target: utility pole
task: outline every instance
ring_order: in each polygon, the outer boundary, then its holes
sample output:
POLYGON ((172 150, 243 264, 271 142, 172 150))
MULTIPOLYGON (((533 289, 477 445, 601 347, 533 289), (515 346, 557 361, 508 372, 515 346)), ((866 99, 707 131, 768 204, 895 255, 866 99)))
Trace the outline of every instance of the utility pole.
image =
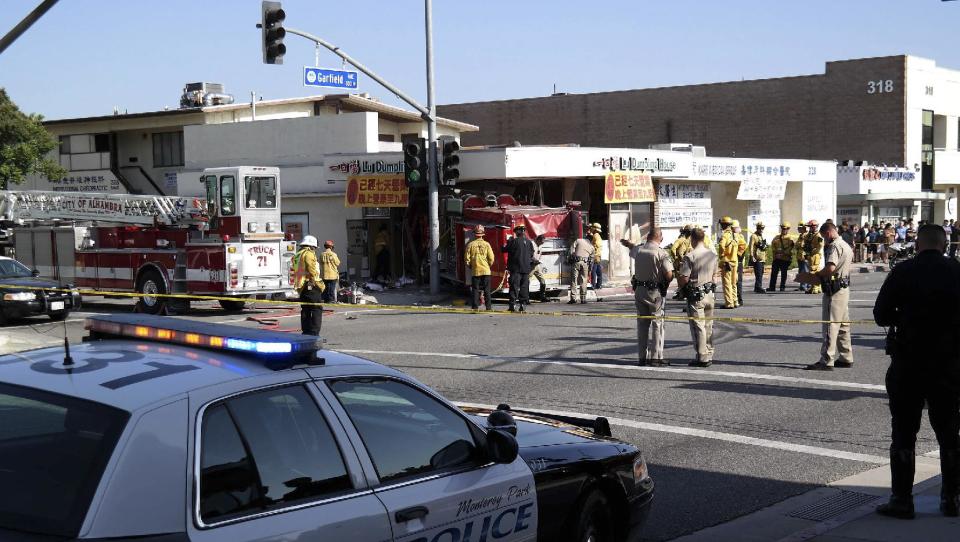
POLYGON ((427 77, 427 106, 425 107, 362 64, 338 47, 315 35, 292 28, 285 28, 286 33, 300 36, 328 49, 417 110, 428 124, 427 151, 428 173, 428 219, 430 230, 430 244, 428 255, 430 262, 430 290, 433 295, 439 293, 439 217, 437 147, 437 134, 436 109, 434 95, 432 24, 432 0, 425 0, 426 65, 427 77))
POLYGON ((430 247, 429 251, 430 265, 430 294, 439 294, 439 221, 438 184, 436 116, 436 110, 434 88, 434 73, 432 27, 432 0, 425 0, 426 67, 427 84, 428 134, 427 140, 428 186, 428 216, 430 235, 430 247))
POLYGON ((0 39, 0 54, 13 43, 13 42, 38 20, 51 8, 59 1, 57 0, 45 0, 26 16, 12 29, 0 39))

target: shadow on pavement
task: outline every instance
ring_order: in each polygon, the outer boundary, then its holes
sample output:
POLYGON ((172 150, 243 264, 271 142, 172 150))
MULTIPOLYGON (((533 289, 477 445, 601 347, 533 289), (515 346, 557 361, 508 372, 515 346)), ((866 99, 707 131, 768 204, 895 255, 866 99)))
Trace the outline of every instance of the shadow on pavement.
POLYGON ((764 396, 829 401, 843 401, 861 398, 868 398, 887 399, 886 392, 863 390, 818 388, 813 389, 765 384, 761 385, 752 383, 728 382, 694 382, 675 386, 678 388, 699 391, 705 391, 744 394, 755 396, 764 396))
POLYGON ((815 484, 772 480, 764 478, 649 463, 650 473, 656 485, 656 490, 648 522, 641 539, 645 541, 664 541, 724 522, 791 497, 811 490, 819 486, 815 484))

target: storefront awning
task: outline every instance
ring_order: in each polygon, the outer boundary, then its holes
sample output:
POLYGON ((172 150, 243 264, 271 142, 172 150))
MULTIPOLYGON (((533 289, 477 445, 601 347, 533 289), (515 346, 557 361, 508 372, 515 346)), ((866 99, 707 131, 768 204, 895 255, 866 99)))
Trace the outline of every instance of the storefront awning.
POLYGON ((946 200, 946 194, 937 192, 890 192, 886 193, 852 194, 837 195, 837 202, 838 206, 868 205, 874 203, 878 203, 896 201, 929 201, 946 200))

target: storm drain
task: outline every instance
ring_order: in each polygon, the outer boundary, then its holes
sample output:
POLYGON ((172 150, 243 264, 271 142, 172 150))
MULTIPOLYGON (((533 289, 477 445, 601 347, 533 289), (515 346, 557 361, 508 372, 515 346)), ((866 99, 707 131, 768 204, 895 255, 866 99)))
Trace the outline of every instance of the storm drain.
POLYGON ((849 491, 841 490, 839 492, 812 504, 802 507, 786 515, 791 517, 818 522, 827 520, 870 502, 882 498, 878 496, 849 491))

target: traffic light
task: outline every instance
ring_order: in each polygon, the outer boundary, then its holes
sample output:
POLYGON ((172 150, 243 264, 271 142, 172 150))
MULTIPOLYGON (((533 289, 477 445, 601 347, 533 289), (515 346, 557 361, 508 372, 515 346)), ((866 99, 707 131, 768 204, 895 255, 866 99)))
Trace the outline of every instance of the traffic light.
POLYGON ((408 142, 404 146, 405 179, 407 186, 412 187, 426 186, 428 182, 427 173, 427 154, 426 143, 423 138, 408 142))
POLYGON ((263 62, 267 64, 283 64, 283 57, 286 51, 283 41, 286 32, 282 25, 285 18, 285 12, 281 7, 281 3, 277 1, 262 1, 262 17, 261 21, 262 39, 263 62))
POLYGON ((459 166, 460 162, 459 152, 460 146, 453 136, 440 136, 439 143, 442 152, 440 184, 445 185, 454 185, 460 176, 459 166))

